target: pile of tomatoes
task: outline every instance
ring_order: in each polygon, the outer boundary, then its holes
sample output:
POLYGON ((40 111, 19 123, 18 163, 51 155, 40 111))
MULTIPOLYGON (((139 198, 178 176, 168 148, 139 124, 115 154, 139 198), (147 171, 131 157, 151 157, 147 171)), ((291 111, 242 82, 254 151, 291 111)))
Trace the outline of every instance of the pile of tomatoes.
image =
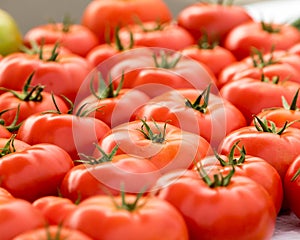
POLYGON ((300 218, 300 116, 298 95, 300 87, 300 31, 293 25, 254 20, 242 6, 233 5, 232 1, 202 2, 187 6, 175 17, 163 0, 94 0, 83 10, 81 24, 72 23, 67 17, 62 21, 33 27, 23 36, 23 44, 18 51, 0 57, 0 240, 68 239, 77 240, 152 239, 177 240, 194 239, 270 239, 274 234, 277 217, 282 214, 294 214, 300 218))

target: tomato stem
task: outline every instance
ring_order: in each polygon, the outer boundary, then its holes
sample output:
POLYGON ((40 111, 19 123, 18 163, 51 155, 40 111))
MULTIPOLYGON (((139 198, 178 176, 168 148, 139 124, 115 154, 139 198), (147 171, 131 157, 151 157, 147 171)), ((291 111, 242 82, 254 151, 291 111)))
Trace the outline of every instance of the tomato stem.
POLYGON ((228 161, 225 161, 215 150, 215 156, 223 167, 226 166, 234 166, 243 165, 245 161, 246 153, 244 146, 243 145, 240 149, 238 145, 240 141, 237 141, 232 147, 228 156, 227 155, 228 161), (240 155, 238 159, 235 158, 235 151, 236 147, 239 151, 240 155))
POLYGON ((176 54, 170 61, 170 55, 165 52, 166 51, 161 50, 160 52, 161 62, 159 62, 156 54, 154 52, 153 56, 155 67, 160 68, 167 69, 171 69, 175 68, 178 63, 179 62, 181 58, 181 54, 177 53, 176 54))
POLYGON ((9 154, 12 153, 16 152, 15 145, 14 147, 14 142, 16 135, 17 134, 13 134, 6 143, 3 148, 0 148, 1 152, 0 153, 0 158, 9 154))
POLYGON ((141 129, 136 129, 139 131, 143 134, 145 138, 150 140, 155 143, 160 143, 160 144, 164 142, 165 141, 165 137, 166 133, 167 122, 165 122, 163 129, 160 129, 160 128, 157 123, 153 120, 153 122, 155 126, 158 131, 158 133, 154 133, 149 125, 145 120, 141 119, 142 123, 141 129), (147 129, 144 129, 145 128, 147 129))
POLYGON ((298 89, 295 94, 292 100, 292 101, 291 105, 288 104, 284 96, 282 96, 282 104, 284 109, 288 110, 295 111, 299 109, 297 106, 298 95, 299 93, 299 89, 298 89))
POLYGON ((280 29, 278 26, 276 29, 272 23, 267 23, 263 21, 261 21, 261 26, 264 32, 265 31, 269 33, 274 33, 272 34, 277 33, 281 32, 280 31, 280 29))
POLYGON ((295 122, 293 121, 288 124, 288 121, 286 121, 283 127, 277 131, 278 128, 276 126, 274 122, 266 119, 261 120, 260 118, 255 115, 254 116, 254 125, 259 132, 268 132, 280 135, 292 124, 295 122), (270 124, 270 128, 269 126, 270 124))
POLYGON ((198 96, 194 103, 191 103, 191 101, 187 99, 185 101, 185 105, 190 108, 192 108, 196 110, 201 112, 202 113, 206 113, 207 111, 209 99, 210 90, 211 86, 211 84, 209 84, 207 88, 198 96), (204 103, 200 104, 202 99, 203 97, 203 102, 204 103))

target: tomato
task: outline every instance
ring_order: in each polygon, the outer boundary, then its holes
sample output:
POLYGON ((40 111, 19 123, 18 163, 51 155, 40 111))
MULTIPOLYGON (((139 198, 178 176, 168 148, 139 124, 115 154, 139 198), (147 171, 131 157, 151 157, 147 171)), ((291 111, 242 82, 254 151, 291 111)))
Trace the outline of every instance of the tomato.
POLYGON ((273 52, 264 54, 258 51, 254 51, 253 56, 246 57, 245 59, 236 62, 224 68, 221 72, 219 76, 216 85, 220 88, 228 82, 238 80, 242 78, 248 77, 253 78, 260 78, 263 73, 267 77, 271 79, 276 76, 278 76, 280 81, 284 81, 287 80, 297 82, 299 83, 300 71, 300 56, 296 54, 291 53, 287 51, 279 50, 273 52))
MULTIPOLYGON (((10 138, 12 134, 9 130, 8 131, 9 126, 7 126, 0 124, 0 138, 10 138)), ((1 122, 1 118, 0 120, 1 122)))
POLYGON ((0 200, 1 198, 0 202, 2 202, 4 200, 10 200, 14 199, 14 198, 11 193, 4 188, 0 187, 0 200))
POLYGON ((271 23, 267 23, 263 21, 251 21, 239 25, 230 31, 226 37, 224 44, 224 47, 231 51, 236 57, 239 60, 249 56, 251 54, 252 48, 256 48, 263 53, 267 53, 272 50, 288 50, 292 46, 300 41, 300 33, 298 29, 291 25, 287 24, 271 23))
POLYGON ((45 221, 41 213, 31 205, 31 203, 25 200, 21 199, 14 199, 0 203, 0 230, 1 240, 11 240, 18 235, 26 231, 36 229, 34 228, 44 227, 45 221))
POLYGON ((195 39, 199 39, 203 34, 207 34, 210 40, 218 40, 222 43, 230 30, 239 25, 245 22, 252 21, 252 18, 244 8, 240 6, 228 5, 225 2, 227 1, 217 1, 222 3, 221 4, 209 3, 202 2, 191 4, 186 7, 179 12, 177 19, 178 25, 183 27, 189 31, 193 35, 195 39))
POLYGON ((22 91, 17 91, 10 89, 0 88, 6 92, 0 95, 0 111, 10 110, 0 115, 2 119, 7 126, 13 123, 16 125, 20 123, 32 114, 36 113, 49 111, 56 110, 56 107, 60 108, 62 112, 67 112, 68 108, 63 98, 54 94, 48 92, 44 92, 44 87, 41 85, 32 86, 30 85, 32 78, 34 74, 31 74, 25 83, 23 87, 22 91))
POLYGON ((118 26, 122 27, 135 22, 137 18, 141 21, 154 21, 167 22, 172 20, 172 14, 170 10, 166 4, 161 0, 118 0, 114 1, 100 0, 95 1, 91 1, 84 10, 82 15, 81 24, 87 27, 93 31, 98 37, 100 43, 105 43, 106 36, 108 33, 112 33, 114 28, 118 26))
POLYGON ((279 81, 265 78, 263 75, 261 81, 257 79, 244 77, 245 78, 225 84, 220 90, 220 94, 222 97, 230 102, 242 112, 246 119, 249 124, 253 119, 253 115, 258 113, 267 108, 274 107, 278 107, 282 106, 282 97, 286 97, 287 101, 291 101, 297 91, 300 87, 300 84, 295 82, 289 81, 279 81))
POLYGON ((64 176, 73 166, 73 162, 71 158, 64 150, 57 146, 50 144, 43 143, 30 146, 21 150, 14 150, 14 141, 10 139, 2 149, 0 162, 1 182, 1 186, 10 192, 15 197, 22 198, 29 201, 33 201, 38 198, 47 195, 56 195, 58 187, 59 187, 64 176))
POLYGON ((300 55, 300 42, 298 43, 297 43, 290 47, 288 50, 290 53, 296 54, 300 55))
POLYGON ((50 143, 58 146, 65 150, 71 157, 74 160, 80 159, 79 154, 83 153, 89 155, 93 152, 94 148, 93 144, 99 141, 110 129, 105 123, 98 119, 91 117, 80 116, 80 113, 69 114, 57 113, 34 114, 24 120, 18 131, 17 138, 29 144, 46 143, 50 143))
POLYGON ((181 27, 176 24, 171 22, 163 24, 152 21, 147 22, 131 24, 120 29, 119 36, 121 42, 125 45, 129 45, 133 37, 133 41, 136 46, 152 47, 156 47, 170 49, 177 51, 182 49, 193 44, 194 44, 194 39, 188 31, 182 27, 181 27), (171 42, 170 39, 174 39, 171 42))
POLYGON ((283 185, 279 174, 275 168, 263 159, 258 157, 252 156, 247 153, 244 148, 238 149, 239 154, 235 152, 236 145, 233 145, 228 155, 220 155, 216 152, 214 156, 208 156, 201 160, 201 161, 195 169, 196 171, 200 164, 211 171, 218 171, 224 174, 228 174, 234 166, 235 171, 234 176, 242 176, 250 178, 264 187, 271 197, 275 207, 277 214, 280 212, 283 199, 283 185))
POLYGON ((114 127, 118 125, 129 121, 132 113, 140 106, 145 103, 150 99, 147 94, 137 89, 122 88, 122 82, 114 90, 114 84, 110 81, 107 85, 103 78, 99 76, 98 82, 96 87, 92 86, 94 82, 91 82, 91 90, 88 96, 79 101, 76 105, 77 112, 80 108, 84 111, 92 111, 88 116, 94 117, 104 122, 110 127, 114 127), (94 108, 97 111, 93 111, 94 108))
POLYGON ((70 239, 91 240, 93 239, 80 231, 63 227, 63 226, 54 225, 52 226, 42 227, 27 231, 24 232, 18 235, 14 238, 11 240, 46 240, 53 239, 57 240, 70 239))
POLYGON ((265 122, 257 117, 255 117, 256 121, 256 126, 246 126, 229 133, 223 140, 219 147, 220 153, 227 155, 234 144, 238 143, 238 147, 244 146, 246 152, 250 155, 262 158, 269 163, 276 169, 283 180, 286 172, 289 166, 300 153, 300 137, 300 129, 285 126, 281 128, 276 127, 276 125, 269 122, 265 122))
POLYGON ((188 227, 189 233, 189 239, 193 240, 200 239, 222 239, 226 240, 239 239, 271 239, 275 228, 276 212, 273 203, 268 193, 261 185, 247 177, 227 175, 225 176, 217 174, 213 176, 199 173, 189 170, 176 176, 176 173, 171 175, 171 179, 167 180, 167 176, 165 176, 165 180, 161 182, 162 186, 158 194, 159 198, 169 202, 182 214, 188 227))
POLYGON ((111 194, 114 195, 120 195, 121 190, 127 193, 138 193, 142 190, 145 194, 151 191, 156 181, 161 175, 157 167, 152 162, 147 159, 132 155, 122 154, 114 156, 101 154, 99 157, 93 157, 94 160, 76 166, 69 171, 65 176, 60 188, 60 191, 63 196, 69 198, 74 202, 79 199, 81 201, 89 197, 102 194, 103 195, 111 194))
POLYGON ((0 30, 1 28, 0 37, 0 55, 4 55, 3 56, 19 51, 19 48, 22 44, 22 34, 17 23, 11 14, 2 9, 0 9, 0 13, 1 25, 0 30))
POLYGON ((299 178, 300 160, 300 156, 297 156, 288 168, 284 179, 284 184, 285 194, 289 208, 299 219, 300 217, 300 212, 299 203, 298 205, 300 198, 300 183, 299 178))
POLYGON ((138 119, 145 119, 149 120, 153 119, 156 121, 164 122, 165 121, 185 131, 191 132, 199 135, 208 141, 212 147, 217 146, 222 139, 230 132, 241 127, 246 126, 246 122, 245 118, 239 110, 229 102, 210 92, 210 85, 204 91, 193 89, 184 89, 172 90, 152 99, 147 103, 143 105, 134 113, 133 118, 138 119))
POLYGON ((81 202, 75 210, 65 218, 64 226, 81 231, 88 235, 95 240, 121 239, 134 239, 153 240, 157 239, 172 240, 189 240, 186 225, 182 217, 175 208, 165 201, 154 197, 137 197, 133 195, 125 195, 113 198, 104 195, 91 197, 81 202))
POLYGON ((0 61, 0 85, 8 89, 21 90, 29 76, 34 72, 34 75, 31 82, 32 85, 36 85, 40 84, 44 86, 44 91, 48 92, 52 92, 57 95, 63 95, 73 101, 86 76, 87 76, 91 68, 86 59, 82 57, 72 54, 66 55, 68 54, 57 55, 56 49, 49 57, 47 51, 43 53, 39 54, 15 53, 11 54, 0 61))
POLYGON ((95 47, 99 44, 98 37, 88 28, 80 24, 75 24, 71 23, 69 19, 65 18, 63 22, 51 23, 35 26, 28 30, 25 34, 23 40, 25 45, 29 46, 31 42, 34 41, 38 44, 54 44, 58 43, 62 46, 68 49, 75 54, 85 57, 90 50, 95 47))
POLYGON ((199 160, 208 154, 211 154, 211 149, 209 143, 203 138, 196 134, 184 131, 179 128, 164 122, 147 121, 141 120, 137 120, 122 124, 114 128, 99 141, 99 145, 104 152, 111 152, 116 145, 118 145, 117 154, 124 154, 136 155, 148 159, 159 168, 162 173, 175 169, 188 168, 193 164, 193 161, 197 161, 199 160))
POLYGON ((62 223, 69 212, 71 212, 76 206, 70 199, 62 197, 56 196, 47 195, 36 199, 36 200, 32 202, 33 207, 39 210, 43 215, 46 220, 48 225, 58 225, 62 223))

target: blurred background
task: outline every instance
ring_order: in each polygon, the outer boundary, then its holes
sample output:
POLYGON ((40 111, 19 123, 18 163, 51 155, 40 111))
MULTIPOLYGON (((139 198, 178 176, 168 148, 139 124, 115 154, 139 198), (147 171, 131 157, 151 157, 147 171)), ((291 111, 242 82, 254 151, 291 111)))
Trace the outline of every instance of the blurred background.
MULTIPOLYGON (((9 12, 16 20, 22 32, 24 33, 34 26, 47 23, 52 20, 59 22, 61 21, 65 15, 69 15, 76 23, 80 23, 82 12, 91 0, 0 0, 0 8, 9 12)), ((256 18, 265 20, 272 19, 278 21, 290 21, 286 18, 294 18, 296 14, 298 14, 300 0, 265 0, 261 1, 257 0, 235 0, 234 3, 238 5, 244 5, 256 18), (293 4, 298 4, 294 8, 293 4), (294 14, 291 14, 292 10, 294 14)), ((172 11, 175 18, 179 11, 187 5, 197 2, 197 0, 165 0, 172 11)))

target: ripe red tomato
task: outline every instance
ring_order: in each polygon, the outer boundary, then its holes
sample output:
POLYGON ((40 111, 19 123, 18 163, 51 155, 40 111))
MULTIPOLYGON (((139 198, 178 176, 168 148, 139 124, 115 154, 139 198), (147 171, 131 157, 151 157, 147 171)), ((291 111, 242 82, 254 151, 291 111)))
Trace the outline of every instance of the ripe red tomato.
POLYGON ((186 171, 181 175, 177 176, 175 181, 169 182, 161 182, 167 185, 163 185, 158 195, 159 198, 169 202, 183 215, 189 231, 189 239, 193 240, 202 239, 204 240, 213 238, 226 240, 239 239, 271 239, 275 228, 276 212, 272 201, 268 193, 261 185, 247 177, 235 176, 230 178, 216 174, 213 179, 211 175, 205 177, 211 184, 206 183, 200 175, 194 171, 186 171), (231 227, 234 222, 234 228, 231 227))
POLYGON ((11 200, 6 200, 5 202, 1 201, 0 206, 0 232, 1 240, 11 240, 18 235, 26 231, 35 229, 40 227, 44 227, 46 222, 41 213, 31 205, 31 203, 25 200, 21 199, 13 199, 11 200))
POLYGON ((152 21, 167 22, 172 20, 172 14, 166 3, 162 0, 108 0, 98 0, 96 1, 91 1, 84 10, 82 15, 81 24, 87 27, 93 31, 98 37, 100 43, 105 43, 106 35, 110 33, 111 35, 116 26, 122 27, 135 22, 137 18, 143 22, 148 21, 152 21))
POLYGON ((190 168, 194 161, 198 161, 205 156, 212 153, 210 145, 205 139, 196 134, 184 131, 179 128, 169 124, 166 122, 160 122, 137 120, 122 124, 114 128, 99 141, 99 146, 104 150, 102 151, 110 153, 117 144, 118 147, 117 154, 124 154, 136 155, 148 159, 159 168, 162 173, 175 169, 190 168))
POLYGON ((224 47, 231 51, 236 57, 239 60, 250 56, 253 48, 257 49, 263 53, 269 53, 272 49, 279 50, 287 50, 295 44, 300 41, 300 33, 298 29, 291 25, 287 24, 271 23, 267 23, 263 21, 252 21, 250 22, 246 22, 237 26, 229 32, 226 38, 224 43, 224 47))
POLYGON ((66 228, 62 226, 56 225, 51 225, 53 226, 49 226, 37 228, 32 230, 26 231, 18 235, 14 238, 11 240, 47 240, 51 239, 60 240, 66 239, 89 240, 93 240, 92 238, 78 230, 66 228))
POLYGON ((240 6, 222 4, 226 1, 221 1, 221 4, 210 3, 200 2, 189 5, 180 11, 177 17, 178 24, 186 29, 193 35, 195 39, 199 39, 204 34, 206 34, 210 40, 218 40, 222 43, 230 30, 239 25, 245 22, 252 21, 252 18, 246 10, 246 9, 240 6))
POLYGON ((68 215, 64 222, 64 226, 81 231, 96 240, 100 240, 119 239, 120 237, 125 240, 140 239, 150 240, 157 239, 172 240, 176 239, 185 240, 189 240, 186 225, 182 217, 176 209, 170 204, 164 200, 153 197, 138 197, 134 195, 127 195, 112 198, 104 195, 91 197, 79 203, 76 209, 68 215))
POLYGON ((67 18, 63 22, 44 24, 33 27, 26 32, 23 38, 24 44, 29 46, 33 40, 38 44, 55 44, 59 43, 63 47, 69 49, 73 53, 85 57, 90 50, 95 47, 99 44, 98 37, 88 28, 80 24, 73 24, 67 18))

